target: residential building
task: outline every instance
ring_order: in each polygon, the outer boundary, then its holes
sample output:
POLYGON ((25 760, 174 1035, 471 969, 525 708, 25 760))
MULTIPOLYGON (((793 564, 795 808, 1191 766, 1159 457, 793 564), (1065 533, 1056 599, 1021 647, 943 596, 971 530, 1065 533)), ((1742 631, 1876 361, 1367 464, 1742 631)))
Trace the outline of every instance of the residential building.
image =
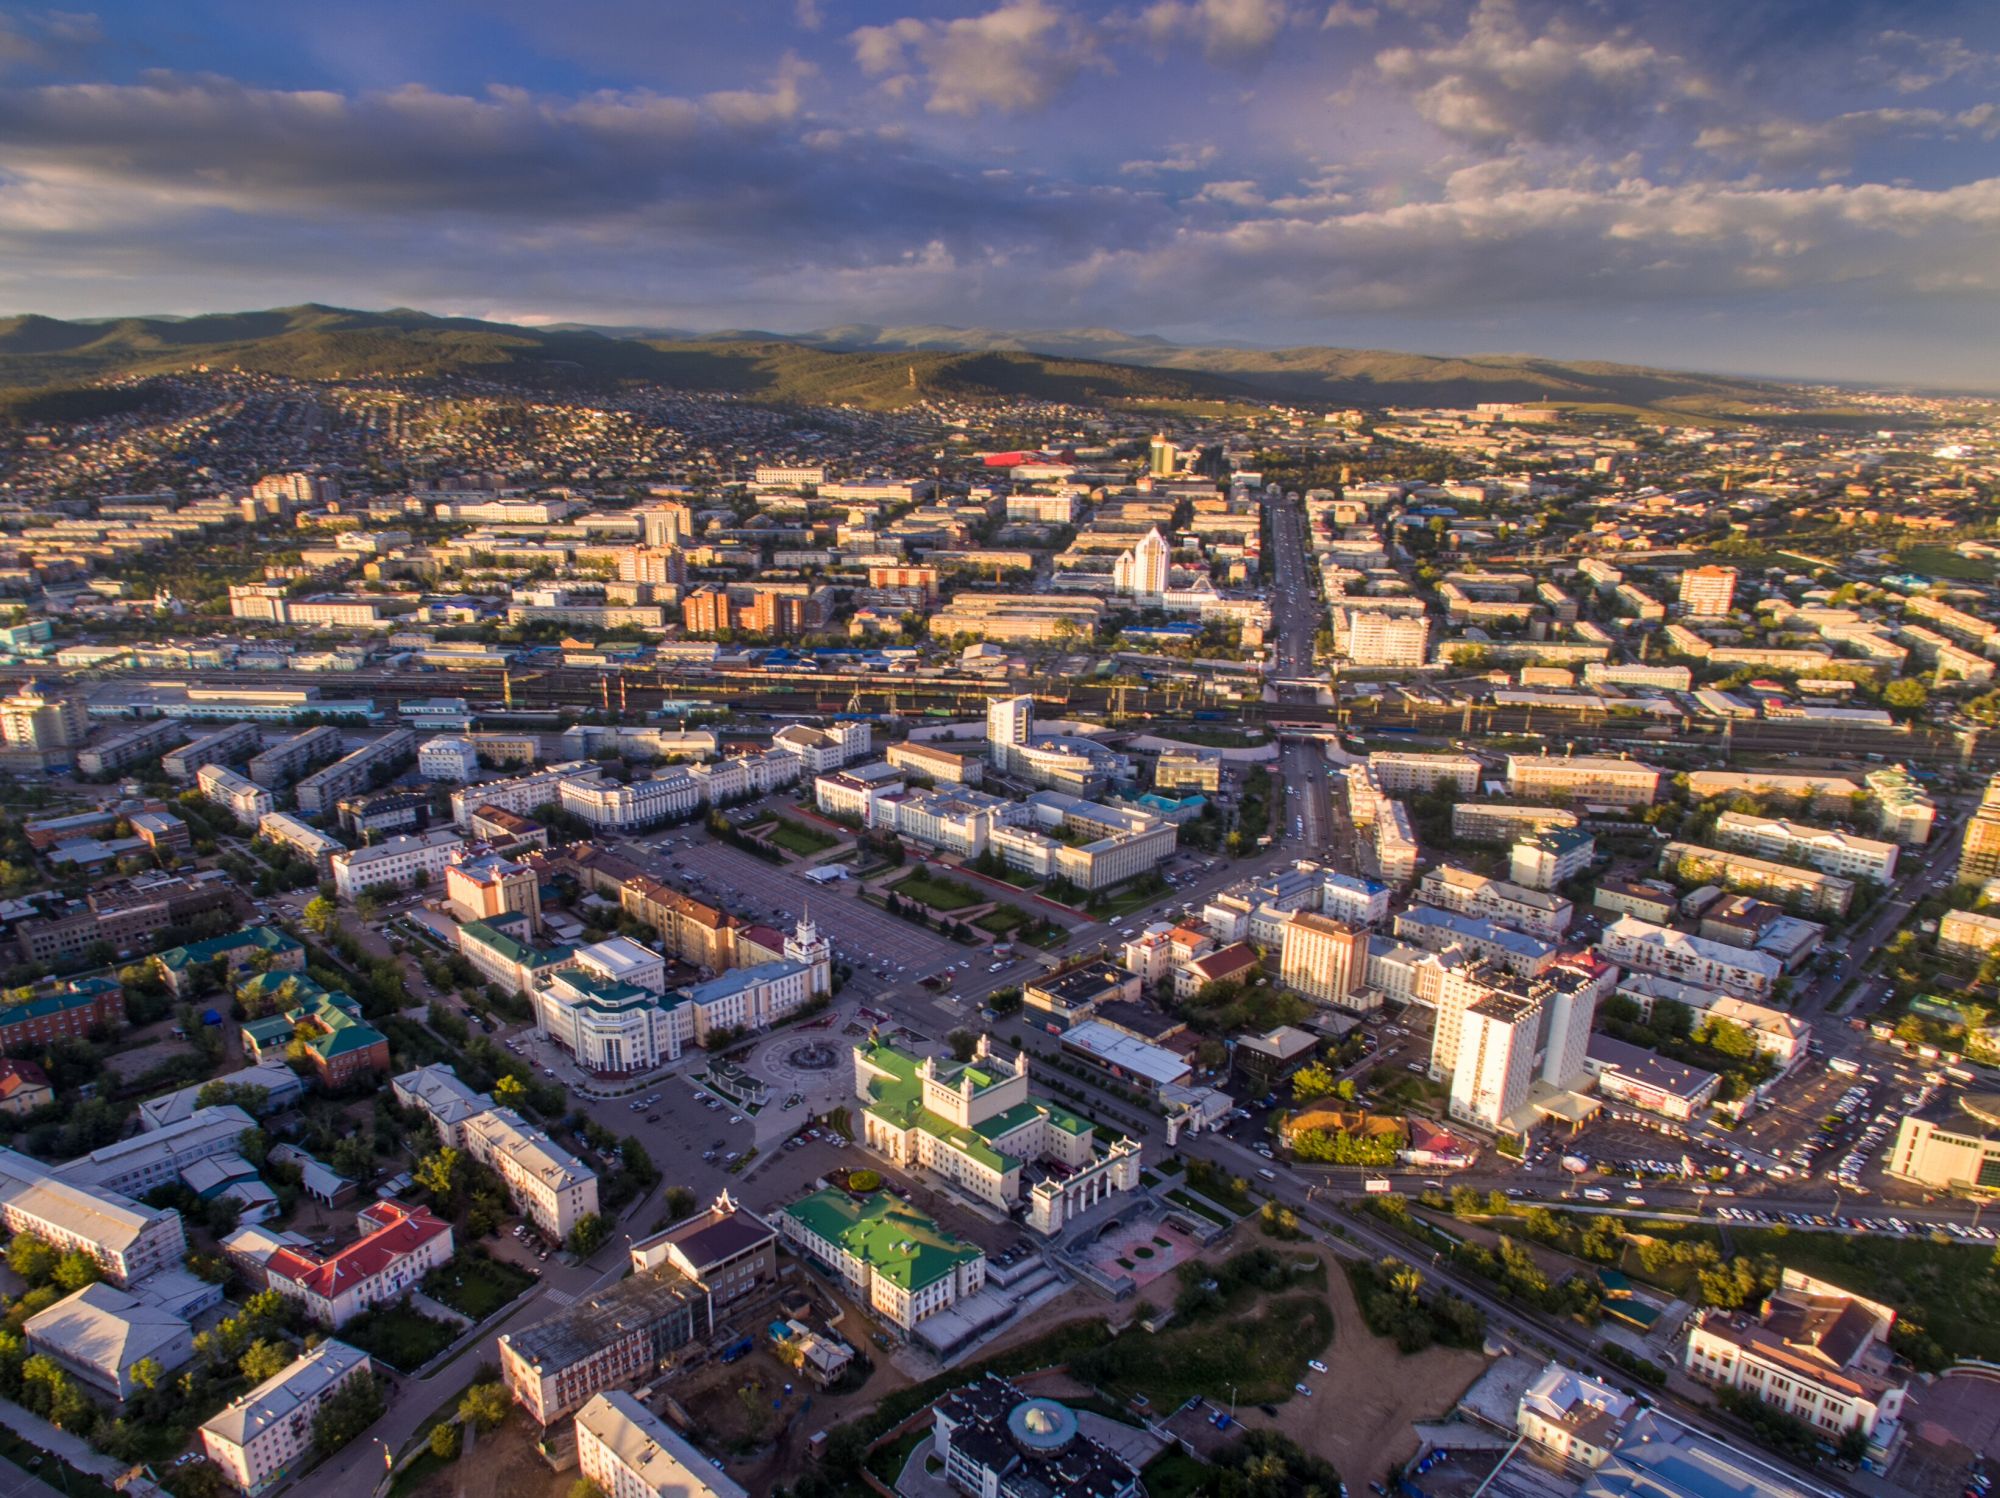
POLYGON ((275 798, 269 790, 218 764, 206 764, 197 771, 196 783, 204 799, 222 809, 246 825, 254 826, 275 808, 275 798))
POLYGON ((442 1143, 462 1151, 465 1147, 465 1125, 475 1116, 497 1106, 490 1095, 474 1091, 459 1079, 450 1065, 435 1063, 397 1076, 393 1079, 392 1094, 398 1106, 418 1110, 427 1116, 442 1143))
POLYGON ((418 748, 418 772, 424 779, 462 784, 474 780, 480 769, 477 745, 465 737, 444 735, 425 740, 418 748))
POLYGON ((888 1323, 909 1334, 923 1320, 977 1293, 985 1285, 987 1262, 978 1248, 946 1233, 929 1218, 885 1191, 860 1200, 835 1187, 808 1195, 785 1208, 778 1220, 780 1233, 795 1250, 815 1260, 840 1280, 848 1292, 888 1323))
POLYGON ((374 1376, 368 1355, 335 1339, 327 1339, 303 1354, 281 1372, 250 1389, 200 1426, 204 1451, 238 1492, 256 1495, 290 1477, 315 1450, 312 1418, 326 1402, 356 1380, 374 1376))
POLYGON ((351 900, 367 889, 385 889, 401 893, 435 884, 465 844, 457 829, 445 827, 413 835, 397 835, 373 846, 332 855, 330 862, 338 899, 351 900))
POLYGON ((1351 664, 1364 667, 1421 667, 1428 662, 1430 643, 1430 620, 1422 614, 1392 614, 1376 610, 1336 607, 1333 611, 1339 650, 1351 664))
POLYGON ((1461 1018, 1458 1049, 1452 1073, 1448 1108, 1452 1117, 1495 1131, 1505 1129, 1527 1103, 1537 1060, 1535 1041, 1544 1021, 1539 999, 1495 992, 1467 1006, 1461 1018))
POLYGON ((1459 840, 1488 843, 1511 843, 1521 837, 1556 828, 1573 828, 1579 824, 1577 813, 1565 809, 1524 805, 1508 802, 1460 802, 1452 806, 1452 835, 1459 840))
POLYGON ((1515 843, 1510 850, 1510 873, 1513 884, 1548 893, 1586 872, 1595 860, 1595 839, 1583 830, 1559 828, 1536 834, 1515 843))
POLYGON ((331 872, 331 860, 335 854, 346 851, 345 846, 340 840, 320 831, 298 818, 289 814, 274 811, 265 814, 257 823, 259 836, 277 845, 294 851, 312 863, 317 871, 324 876, 331 872))
POLYGON ((137 1197, 177 1180, 191 1164, 219 1155, 236 1153, 242 1133, 256 1125, 251 1115, 233 1104, 199 1108, 179 1122, 116 1141, 55 1167, 54 1173, 66 1182, 96 1190, 137 1197))
POLYGON ((1831 1442, 1857 1428, 1875 1452, 1893 1451, 1901 1433, 1900 1421, 1908 1390, 1908 1369, 1894 1358, 1888 1342, 1898 1312, 1891 1306, 1860 1297, 1788 1267, 1759 1312, 1705 1310, 1689 1328, 1683 1368, 1696 1380, 1744 1392, 1799 1420, 1831 1442))
POLYGON ((414 730, 397 728, 367 743, 298 782, 294 790, 300 812, 315 816, 335 807, 338 802, 368 788, 370 784, 415 756, 420 738, 414 730))
POLYGON ((1139 1184, 1140 1149, 1127 1139, 1100 1150, 1093 1125, 1056 1103, 1030 1093, 1028 1070, 1020 1058, 1004 1058, 981 1036, 972 1062, 962 1063, 919 1058, 884 1042, 854 1047, 855 1091, 862 1105, 863 1143, 905 1170, 926 1172, 989 1207, 1008 1213, 1026 1201, 1026 1224, 1038 1233, 1055 1234, 1077 1214, 1139 1184), (1031 1162, 1054 1163, 1045 1180, 1028 1185, 1022 1167, 1031 1162))
POLYGON ((1938 930, 1936 948, 1940 955, 1978 961, 2000 946, 2000 918, 1964 910, 1950 910, 1943 915, 1938 930))
POLYGON ((16 1003, 0 1004, 0 1051, 47 1044, 66 1038, 86 1038, 94 1031, 114 1031, 126 1021, 124 988, 111 978, 76 979, 16 1003))
POLYGON ((932 1407, 931 1447, 951 1488, 977 1498, 1138 1498, 1145 1492, 1131 1463, 1083 1433, 1076 1413, 1055 1399, 1029 1396, 997 1374, 988 1374, 976 1383, 945 1393, 932 1407))
POLYGON ((1853 880, 1786 863, 1757 858, 1743 852, 1723 851, 1677 841, 1668 843, 1662 853, 1661 869, 1693 884, 1713 883, 1776 900, 1806 912, 1844 915, 1852 906, 1857 888, 1853 880))
POLYGON ((983 777, 985 762, 980 758, 913 741, 891 744, 884 754, 888 765, 942 784, 977 785, 983 777))
POLYGON ((1420 884, 1417 898, 1441 909, 1505 925, 1547 940, 1558 940, 1569 926, 1573 911, 1568 899, 1539 889, 1491 878, 1455 865, 1442 864, 1426 872, 1420 884))
POLYGON ((490 852, 461 859, 444 865, 445 904, 460 921, 482 921, 517 913, 525 916, 530 930, 541 930, 541 909, 538 874, 530 866, 490 852))
POLYGON ((1683 615, 1696 618, 1712 618, 1726 616, 1732 609, 1738 578, 1736 569, 1714 565, 1705 565, 1684 570, 1679 578, 1678 597, 1683 615))
POLYGON ((1141 599, 1160 599, 1168 592, 1171 558, 1171 546, 1157 528, 1153 528, 1131 548, 1120 554, 1113 566, 1113 587, 1116 592, 1141 599))
POLYGON ((1388 918, 1391 891, 1387 884, 1358 875, 1326 871, 1322 879, 1319 912, 1331 919, 1361 927, 1375 927, 1388 918))
POLYGON ((1692 986, 1719 990, 1760 1002, 1770 998, 1782 974, 1782 963, 1765 953, 1736 948, 1622 915, 1603 931, 1597 949, 1611 962, 1676 979, 1692 986))
POLYGON ((163 1373, 173 1373, 194 1356, 193 1328, 185 1318, 142 1297, 102 1282, 89 1284, 27 1319, 22 1328, 30 1355, 44 1355, 97 1392, 123 1402, 136 1390, 132 1368, 142 1360, 151 1359, 163 1373))
POLYGON ((1508 755, 1507 784, 1510 795, 1520 798, 1621 806, 1650 805, 1656 800, 1661 773, 1658 769, 1629 759, 1589 756, 1508 755))
POLYGON ((1900 848, 1894 843, 1865 838, 1835 830, 1813 827, 1784 820, 1726 811, 1717 819, 1712 836, 1720 846, 1784 862, 1801 863, 1833 876, 1867 879, 1885 885, 1893 881, 1900 848))
POLYGON ((627 1391, 617 1390, 595 1394, 575 1415, 574 1430, 578 1473, 609 1498, 748 1498, 747 1491, 712 1464, 678 1432, 627 1391))
POLYGON ((423 1207, 407 1208, 392 1201, 378 1201, 358 1214, 363 1237, 329 1254, 308 1245, 279 1247, 263 1263, 268 1287, 299 1303, 317 1324, 335 1330, 369 1309, 405 1298, 431 1270, 450 1262, 455 1248, 451 1225, 423 1207))
POLYGON ((53 1101, 54 1093, 50 1080, 40 1066, 30 1061, 14 1059, 0 1060, 0 1112, 12 1117, 22 1117, 53 1101))
POLYGON ((1367 935, 1363 928, 1310 911, 1291 913, 1283 928, 1279 976, 1283 983, 1318 1002, 1343 1007, 1349 996, 1365 982, 1367 935))
POLYGON ((1372 751, 1368 756, 1368 764, 1382 790, 1391 795, 1400 796, 1428 794, 1446 787, 1461 799, 1477 792, 1483 767, 1477 759, 1467 755, 1410 753, 1397 751, 1372 751))
POLYGON ((1959 883, 1982 883, 2000 876, 2000 771, 1990 778, 1979 805, 1965 823, 1956 877, 1959 883))
POLYGON ((67 764, 73 757, 72 751, 81 747, 87 738, 89 727, 86 700, 48 681, 31 680, 21 684, 12 695, 0 700, 0 744, 11 750, 24 750, 58 757, 67 764))
POLYGON ((1678 913, 1680 896, 1675 886, 1662 880, 1605 878, 1596 883, 1592 899, 1592 908, 1630 916, 1658 925, 1668 925, 1678 913))
POLYGON ((511 1109, 497 1106, 465 1119, 462 1130, 467 1154, 494 1169, 508 1189, 518 1209, 548 1236, 559 1241, 567 1239, 579 1218, 598 1213, 598 1185, 596 1173, 511 1109))
POLYGON ((192 778, 202 766, 210 764, 229 765, 245 762, 261 748, 262 732, 255 723, 238 723, 204 733, 179 748, 170 750, 162 758, 162 769, 169 778, 177 782, 184 782, 192 778))

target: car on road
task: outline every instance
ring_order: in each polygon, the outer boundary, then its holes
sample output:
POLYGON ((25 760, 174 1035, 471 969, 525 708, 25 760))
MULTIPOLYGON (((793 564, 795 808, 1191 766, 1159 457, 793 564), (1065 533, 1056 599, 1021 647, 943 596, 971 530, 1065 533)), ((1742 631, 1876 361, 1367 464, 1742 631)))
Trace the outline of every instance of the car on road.
POLYGON ((1304 1397, 1311 1398, 1313 1393, 1311 1388, 1303 1383, 1295 1383, 1294 1388, 1294 1392, 1304 1397))
POLYGON ((744 1120, 743 1116, 739 1114, 732 1114, 728 1120, 731 1125, 741 1124, 744 1120))
POLYGON ((1316 1359, 1308 1359, 1308 1365, 1311 1370, 1320 1373, 1325 1373, 1329 1371, 1327 1365, 1320 1360, 1316 1359))

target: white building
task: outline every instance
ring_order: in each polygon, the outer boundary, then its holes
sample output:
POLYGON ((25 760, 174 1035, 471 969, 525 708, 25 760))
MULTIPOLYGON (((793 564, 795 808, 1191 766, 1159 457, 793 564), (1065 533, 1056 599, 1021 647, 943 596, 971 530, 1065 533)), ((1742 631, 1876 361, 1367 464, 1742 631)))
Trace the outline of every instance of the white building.
POLYGON ((30 1354, 46 1356, 92 1388, 122 1402, 134 1392, 133 1366, 149 1358, 168 1374, 193 1358, 193 1330, 187 1319, 146 1299, 102 1282, 89 1284, 27 1319, 22 1328, 30 1354))
POLYGON ((1283 927, 1279 977, 1283 983, 1317 1002, 1340 1006, 1365 983, 1368 939, 1365 929, 1310 911, 1292 912, 1283 927))
POLYGON ((725 1475, 671 1427, 627 1391, 615 1390, 596 1394, 576 1414, 574 1424, 578 1472, 609 1498, 748 1498, 747 1491, 725 1475))
POLYGON ((330 1338, 311 1349, 278 1374, 252 1388, 208 1420, 200 1427, 205 1453, 239 1492, 258 1494, 294 1473, 314 1451, 313 1417, 326 1402, 357 1379, 372 1377, 372 1364, 366 1353, 330 1338))
POLYGON ((1720 566, 1707 565, 1685 570, 1679 578, 1678 596, 1684 615, 1697 618, 1726 616, 1732 608, 1738 577, 1736 569, 1720 566))
POLYGON ((313 1321, 335 1330, 374 1307, 404 1299, 431 1270, 450 1262, 454 1251, 452 1226, 423 1207, 408 1209, 392 1201, 377 1201, 361 1211, 357 1221, 364 1235, 336 1252, 324 1253, 311 1246, 281 1246, 264 1261, 267 1287, 302 1305, 313 1321))
POLYGON ((567 1238, 578 1219, 598 1212, 598 1186, 595 1172, 509 1108, 496 1107, 468 1118, 463 1126, 466 1153, 494 1169, 508 1188, 518 1208, 545 1233, 559 1241, 567 1238))
POLYGON ((1835 830, 1808 826, 1780 819, 1727 811, 1718 818, 1713 833, 1717 845, 1780 861, 1802 863, 1827 874, 1868 879, 1882 885, 1894 880, 1899 850, 1895 843, 1864 838, 1835 830))
POLYGON ((578 946, 574 953, 577 966, 587 972, 609 982, 624 984, 656 994, 664 992, 665 957, 660 953, 628 937, 614 936, 602 941, 578 946))
POLYGON ((1517 1408, 1517 1429, 1520 1435, 1562 1459, 1593 1470, 1603 1465, 1615 1449, 1637 1405, 1634 1399, 1608 1384, 1551 1361, 1521 1395, 1517 1408))
POLYGON ((559 784, 559 805, 600 832, 627 832, 651 828, 676 819, 692 816, 702 805, 701 789, 685 770, 674 769, 644 780, 619 783, 592 774, 564 777, 559 784))
POLYGON ((1427 663, 1429 652, 1430 620, 1422 614, 1390 614, 1382 611, 1348 608, 1334 611, 1343 654, 1354 666, 1419 668, 1427 663))
POLYGON ((1714 989, 1761 1002, 1770 997, 1783 972, 1779 959, 1755 950, 1737 948, 1622 915, 1602 932, 1598 950, 1610 961, 1674 979, 1696 987, 1714 989))
POLYGON ((695 1006, 677 996, 664 999, 659 992, 608 979, 580 966, 549 973, 531 992, 538 1029, 568 1051, 582 1067, 599 1074, 624 1075, 651 1071, 679 1057, 695 1043, 695 1006))
POLYGON ((222 765, 210 764, 201 766, 196 775, 196 782, 203 799, 227 811, 239 821, 254 826, 266 815, 275 809, 275 799, 270 791, 222 765))
POLYGON ((332 857, 345 850, 345 844, 296 817, 282 812, 273 811, 263 815, 257 823, 259 836, 279 846, 291 849, 310 861, 322 875, 329 871, 332 857))
POLYGON ((60 1178, 40 1162, 10 1150, 0 1149, 0 1222, 10 1234, 31 1233, 63 1252, 80 1251, 89 1255, 112 1283, 126 1288, 184 1261, 187 1249, 184 1227, 178 1211, 148 1207, 118 1192, 60 1178))
POLYGON ((1651 805, 1657 796, 1661 772, 1652 766, 1629 760, 1596 756, 1508 755, 1507 780, 1509 794, 1520 798, 1559 799, 1616 806, 1651 805))
POLYGON ((1372 751, 1367 761, 1382 790, 1392 795, 1427 794, 1443 786, 1448 787, 1459 797, 1471 796, 1477 790, 1482 770, 1481 762, 1470 756, 1443 754, 1426 754, 1395 751, 1372 751))
POLYGON ((1462 1017, 1457 1054, 1452 1075, 1449 1108, 1452 1117, 1492 1130, 1501 1130, 1527 1103, 1538 1060, 1536 1042, 1543 1025, 1542 1004, 1534 998, 1494 992, 1467 1007, 1462 1017))
POLYGON ((1361 927, 1373 927, 1386 920, 1389 914, 1390 888, 1384 883, 1357 875, 1326 871, 1321 887, 1320 912, 1330 918, 1361 927))
POLYGON ((1118 593, 1139 598, 1162 598, 1168 590, 1171 560, 1171 546, 1155 527, 1133 547, 1118 556, 1113 569, 1113 587, 1118 593))
POLYGON ((338 899, 350 900, 370 888, 387 887, 403 892, 437 882, 466 841, 452 828, 439 828, 412 835, 396 835, 374 846, 333 854, 330 862, 338 899))
POLYGON ((464 784, 474 779, 480 769, 477 747, 471 740, 456 736, 439 736, 424 741, 418 749, 418 770, 424 779, 464 784))

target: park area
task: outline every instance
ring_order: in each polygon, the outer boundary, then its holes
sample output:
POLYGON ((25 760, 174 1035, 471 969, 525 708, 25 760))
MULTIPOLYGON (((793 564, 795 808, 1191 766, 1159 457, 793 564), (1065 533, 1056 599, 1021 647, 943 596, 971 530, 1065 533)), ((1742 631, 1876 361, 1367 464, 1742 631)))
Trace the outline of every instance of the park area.
POLYGON ((533 1284, 534 1277, 518 1267, 502 1263, 483 1253, 475 1252, 433 1270, 423 1283, 424 1292, 439 1302, 477 1322, 483 1320, 513 1300, 533 1284))
POLYGON ((451 1344, 457 1334, 455 1326, 426 1316, 406 1305, 379 1306, 344 1324, 340 1338, 400 1373, 413 1373, 451 1344))
POLYGON ((829 833, 802 823, 781 818, 759 830, 768 842, 801 857, 810 857, 835 846, 840 840, 829 833))
POLYGON ((983 902, 985 897, 962 883, 928 871, 921 870, 908 874, 888 888, 901 899, 915 901, 937 912, 950 912, 964 909, 983 902))

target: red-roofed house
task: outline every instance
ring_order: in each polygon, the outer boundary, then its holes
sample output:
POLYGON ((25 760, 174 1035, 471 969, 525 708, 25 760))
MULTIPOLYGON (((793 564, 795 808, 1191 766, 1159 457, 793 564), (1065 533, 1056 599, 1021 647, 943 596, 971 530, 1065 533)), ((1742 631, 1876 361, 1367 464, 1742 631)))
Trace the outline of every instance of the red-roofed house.
POLYGON ((1246 942, 1237 942, 1200 957, 1175 972, 1175 997, 1184 1000, 1198 993, 1207 983, 1246 979, 1257 968, 1259 960, 1255 949, 1246 942))
POLYGON ((335 1330, 373 1306, 400 1299, 432 1269, 448 1262, 454 1253, 452 1226, 423 1207, 406 1208, 392 1202, 376 1202, 357 1215, 364 1237, 326 1257, 311 1247, 280 1247, 264 1262, 269 1288, 302 1303, 318 1323, 335 1330))
POLYGON ((53 1100, 53 1091, 48 1078, 41 1068, 33 1062, 9 1059, 0 1061, 0 1111, 12 1115, 24 1115, 53 1100))

